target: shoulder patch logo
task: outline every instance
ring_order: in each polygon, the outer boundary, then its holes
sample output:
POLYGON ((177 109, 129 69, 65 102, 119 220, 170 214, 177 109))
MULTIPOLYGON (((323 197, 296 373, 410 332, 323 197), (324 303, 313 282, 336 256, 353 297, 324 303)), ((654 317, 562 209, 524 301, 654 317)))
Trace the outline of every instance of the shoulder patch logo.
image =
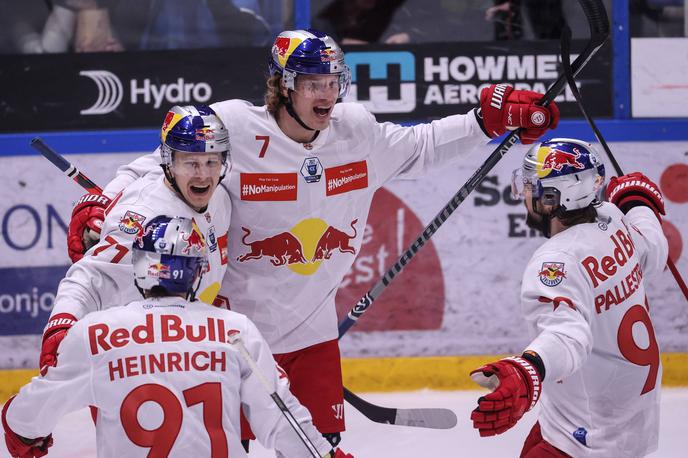
POLYGON ((119 229, 124 232, 128 234, 143 234, 144 231, 143 226, 146 217, 135 212, 131 211, 127 211, 124 215, 120 220, 119 225, 119 229))
POLYGON ((564 270, 564 263, 554 262, 546 262, 542 264, 542 267, 538 275, 540 280, 543 284, 547 286, 552 287, 559 285, 566 277, 566 273, 564 270))

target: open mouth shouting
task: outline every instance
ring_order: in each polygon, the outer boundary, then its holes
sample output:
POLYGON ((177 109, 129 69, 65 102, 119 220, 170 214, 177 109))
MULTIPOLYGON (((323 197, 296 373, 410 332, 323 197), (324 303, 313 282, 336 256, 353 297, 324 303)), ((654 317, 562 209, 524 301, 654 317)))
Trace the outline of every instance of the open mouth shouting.
POLYGON ((322 119, 327 117, 331 111, 333 107, 332 105, 323 105, 319 106, 314 106, 313 111, 317 117, 322 119))

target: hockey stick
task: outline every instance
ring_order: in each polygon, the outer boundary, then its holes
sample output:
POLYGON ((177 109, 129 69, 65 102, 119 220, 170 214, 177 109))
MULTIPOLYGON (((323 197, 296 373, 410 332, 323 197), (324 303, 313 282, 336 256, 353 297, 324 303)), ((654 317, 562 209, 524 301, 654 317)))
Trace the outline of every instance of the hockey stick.
MULTIPOLYGON (((562 65, 567 81, 569 87, 576 100, 581 112, 592 129, 596 138, 603 148, 611 162, 618 177, 624 174, 619 164, 616 160, 613 154, 594 121, 587 111, 583 103, 581 95, 575 83, 575 79, 570 62, 570 45, 571 31, 569 27, 565 26, 563 30, 562 41, 562 65)), ((667 261, 667 266, 671 272, 684 296, 688 299, 688 288, 673 261, 668 256, 667 261)))
MULTIPOLYGON (((516 142, 518 131, 512 131, 482 165, 478 168, 467 182, 452 198, 397 261, 359 301, 339 324, 339 339, 345 334, 365 312, 407 264, 474 189, 485 178, 489 172, 516 142)), ((370 419, 375 422, 444 429, 453 427, 457 421, 454 412, 447 409, 398 409, 382 407, 370 404, 344 387, 344 398, 354 407, 370 419)), ((590 31, 590 38, 583 51, 574 62, 575 75, 581 70, 607 39, 609 34, 609 22, 602 0, 578 0, 587 18, 590 31)), ((565 75, 560 75, 541 100, 541 104, 546 106, 562 91, 566 83, 565 75)))
MULTIPOLYGON (((518 137, 518 130, 510 132, 507 136, 487 159, 474 173, 430 223, 397 261, 383 276, 359 301, 339 324, 339 339, 345 334, 365 312, 386 288, 456 209, 487 175, 492 169, 516 142, 518 137)), ((578 74, 594 54, 605 42, 609 34, 609 22, 602 0, 579 0, 587 18, 590 31, 590 38, 581 54, 577 57, 572 66, 574 75, 578 74)), ((548 90, 540 101, 541 105, 546 106, 563 90, 566 84, 566 77, 562 74, 548 90)))
MULTIPOLYGON (((451 428, 456 425, 457 421, 456 415, 448 409, 434 409, 430 408, 406 409, 387 408, 373 405, 359 398, 344 387, 344 398, 355 408, 371 420, 383 423, 441 429, 451 428)), ((36 149, 52 163, 63 171, 73 171, 65 174, 71 178, 76 174, 74 180, 89 192, 100 192, 100 188, 78 170, 61 155, 55 151, 40 138, 34 138, 31 145, 36 149)))
POLYGON ((242 340, 238 331, 228 336, 229 343, 237 348, 249 365, 252 371, 257 377, 293 429, 297 434, 304 445, 308 450, 312 457, 320 458, 321 456, 317 449, 277 392, 265 377, 253 358, 248 352, 242 340))
POLYGON ((455 413, 451 409, 437 408, 415 408, 411 409, 391 408, 374 405, 364 400, 353 393, 344 387, 344 397, 346 401, 372 421, 380 423, 436 429, 450 429, 456 426, 458 420, 455 413))
POLYGON ((98 194, 102 193, 102 189, 98 186, 72 164, 46 144, 40 137, 35 137, 31 142, 31 146, 42 154, 47 159, 68 176, 90 193, 94 194, 98 194))

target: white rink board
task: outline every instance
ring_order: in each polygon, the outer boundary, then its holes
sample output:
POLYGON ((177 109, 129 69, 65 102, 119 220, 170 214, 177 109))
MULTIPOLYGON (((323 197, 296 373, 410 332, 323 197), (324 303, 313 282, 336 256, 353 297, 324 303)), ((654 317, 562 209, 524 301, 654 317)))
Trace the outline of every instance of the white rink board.
POLYGON ((686 76, 688 72, 688 38, 631 38, 631 63, 632 115, 636 118, 649 117, 664 118, 688 116, 688 86, 686 76))
MULTIPOLYGON (((441 271, 426 274, 443 276, 445 304, 440 328, 435 330, 351 332, 342 341, 343 356, 403 356, 510 353, 519 351, 528 341, 520 315, 519 292, 522 270, 541 240, 537 237, 509 236, 511 214, 513 235, 526 235, 521 204, 506 204, 503 195, 510 183, 511 171, 519 165, 526 148, 519 144, 509 152, 488 176, 488 180, 468 197, 432 239, 440 259, 441 271)), ((3 226, 0 241, 0 324, 0 346, 14 350, 0 355, 0 368, 36 367, 39 333, 47 318, 56 284, 69 262, 66 254, 64 224, 68 223, 72 205, 83 191, 40 156, 0 157, 0 178, 4 185, 0 193, 0 222, 3 226)), ((465 182, 495 147, 491 145, 462 164, 449 167, 418 180, 394 181, 387 189, 403 202, 426 225, 465 182)), ((658 339, 663 351, 688 351, 688 308, 668 270, 657 278, 649 279, 649 298, 658 339)), ((641 170, 656 182, 669 165, 686 163, 688 142, 612 143, 618 160, 627 172, 641 170)), ((75 155, 67 157, 97 183, 104 184, 114 175, 116 167, 138 156, 128 153, 75 155)), ((678 263, 679 270, 687 275, 688 204, 667 201, 667 218, 684 237, 684 252, 678 263)), ((413 291, 414 314, 423 315, 423 291, 413 291)), ((389 289, 403 287, 403 277, 389 289)), ((608 177, 613 174, 611 165, 606 161, 608 177)))

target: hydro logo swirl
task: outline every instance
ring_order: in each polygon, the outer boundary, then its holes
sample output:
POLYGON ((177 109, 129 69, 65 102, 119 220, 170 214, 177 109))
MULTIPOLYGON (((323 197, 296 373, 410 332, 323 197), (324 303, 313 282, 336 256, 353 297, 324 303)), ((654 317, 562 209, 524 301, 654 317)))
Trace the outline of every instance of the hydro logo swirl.
POLYGON ((121 103, 123 96, 123 88, 120 79, 114 74, 105 70, 89 70, 87 71, 80 71, 78 75, 87 77, 91 79, 96 83, 98 90, 98 97, 95 103, 88 108, 79 112, 83 115, 100 115, 109 113, 115 110, 121 103))

